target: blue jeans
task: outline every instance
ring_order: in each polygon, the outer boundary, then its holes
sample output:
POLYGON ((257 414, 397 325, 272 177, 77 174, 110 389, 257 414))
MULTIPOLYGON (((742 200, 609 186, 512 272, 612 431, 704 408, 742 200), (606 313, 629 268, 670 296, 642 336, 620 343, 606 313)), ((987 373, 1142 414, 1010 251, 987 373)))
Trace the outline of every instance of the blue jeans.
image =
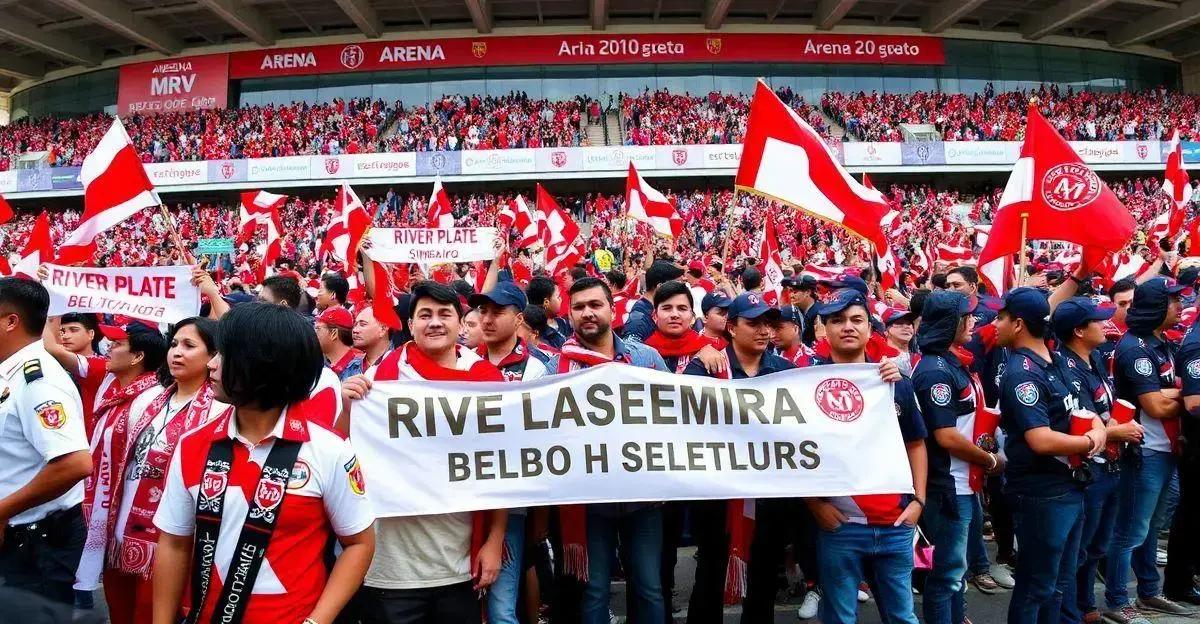
POLYGON ((926 534, 935 547, 933 569, 928 572, 924 592, 923 611, 926 624, 961 624, 965 616, 965 575, 967 571, 967 551, 968 533, 977 498, 973 495, 958 495, 950 493, 932 493, 928 496, 926 510, 922 517, 927 529, 926 534))
POLYGON ((817 557, 822 597, 820 604, 820 619, 825 624, 849 624, 857 621, 857 591, 860 579, 866 578, 872 589, 882 621, 888 624, 917 624, 912 595, 913 543, 914 530, 907 526, 871 526, 852 523, 845 523, 832 531, 819 530, 817 537, 817 557))
POLYGON ((1114 535, 1107 553, 1105 580, 1105 599, 1109 609, 1118 609, 1130 603, 1126 586, 1131 565, 1138 582, 1138 597, 1149 598, 1160 594, 1160 579, 1156 564, 1157 534, 1151 530, 1155 514, 1164 515, 1169 502, 1168 487, 1176 468, 1176 459, 1172 454, 1142 448, 1142 467, 1125 466, 1121 473, 1119 501, 1114 535))
POLYGON ((487 598, 488 621, 492 624, 518 624, 517 607, 521 575, 523 568, 522 561, 525 539, 525 528, 526 514, 509 514, 505 537, 505 545, 509 558, 503 565, 494 584, 489 588, 487 598))
POLYGON ((975 495, 973 503, 973 509, 968 534, 967 555, 969 574, 973 576, 990 572, 991 563, 986 548, 983 537, 984 512, 978 495, 975 495))
POLYGON ((1105 556, 1111 544, 1119 500, 1120 473, 1111 473, 1093 466, 1093 482, 1086 488, 1084 496, 1084 517, 1077 560, 1078 568, 1076 576, 1076 595, 1074 601, 1064 597, 1062 611, 1063 624, 1074 624, 1082 621, 1083 615, 1096 609, 1095 589, 1095 576, 1099 563, 1105 556))
POLYGON ((1074 598, 1077 570, 1076 565, 1083 524, 1083 491, 1073 490, 1057 496, 1043 497, 1018 494, 1013 496, 1014 501, 1016 538, 1021 547, 1015 574, 1015 583, 1009 605, 1008 620, 1009 624, 1053 624, 1059 621, 1064 596, 1074 598))
POLYGON ((611 583, 611 555, 616 549, 619 528, 621 532, 621 541, 627 556, 628 590, 633 597, 632 612, 637 622, 656 623, 665 621, 665 607, 660 577, 663 530, 661 505, 639 509, 618 518, 610 514, 587 514, 588 580, 582 595, 582 624, 608 624, 611 583))

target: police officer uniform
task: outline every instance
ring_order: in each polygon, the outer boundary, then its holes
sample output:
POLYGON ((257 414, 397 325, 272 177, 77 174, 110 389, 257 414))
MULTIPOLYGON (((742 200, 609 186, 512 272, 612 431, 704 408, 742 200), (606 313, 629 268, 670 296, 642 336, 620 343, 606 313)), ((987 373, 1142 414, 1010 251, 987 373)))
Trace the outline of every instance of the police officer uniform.
MULTIPOLYGON (((1008 622, 1058 621, 1063 596, 1073 596, 1083 516, 1083 483, 1077 481, 1063 458, 1038 454, 1028 444, 1025 435, 1029 430, 1044 427, 1069 435, 1071 412, 1082 408, 1079 395, 1072 384, 1068 366, 1060 354, 1051 351, 1049 361, 1028 348, 1012 348, 1000 380, 999 395, 1002 426, 1007 434, 1005 448, 1007 459, 1005 492, 1013 499, 1017 540, 1021 547, 1008 614, 1008 622)), ((1032 327, 1046 328, 1050 310, 1045 295, 1033 288, 1019 288, 1007 293, 1002 311, 1032 327)))
MULTIPOLYGON (((0 364, 0 501, 30 483, 51 460, 72 453, 90 449, 84 431, 82 403, 77 389, 70 376, 45 349, 39 339, 19 350, 0 364)), ((72 586, 82 551, 85 534, 81 505, 84 495, 84 483, 80 481, 59 497, 21 512, 8 519, 0 554, 0 575, 6 586, 40 594, 52 600, 71 604, 74 598, 72 586)))

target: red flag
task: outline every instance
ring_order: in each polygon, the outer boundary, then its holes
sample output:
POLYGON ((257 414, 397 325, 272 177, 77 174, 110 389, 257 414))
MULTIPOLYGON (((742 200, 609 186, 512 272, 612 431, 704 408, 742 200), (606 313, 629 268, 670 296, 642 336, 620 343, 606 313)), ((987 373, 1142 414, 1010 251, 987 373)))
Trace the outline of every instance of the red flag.
MULTIPOLYGON (((882 247, 879 242, 874 242, 877 268, 879 272, 879 280, 883 291, 892 288, 900 282, 900 269, 898 260, 892 250, 886 236, 887 232, 897 229, 895 222, 899 216, 899 212, 890 208, 881 219, 879 223, 880 231, 879 235, 874 237, 874 241, 881 241, 882 247)), ((866 173, 863 173, 863 186, 871 190, 877 190, 866 173)))
POLYGON ((273 225, 276 231, 282 231, 282 225, 278 212, 288 197, 259 190, 241 193, 240 212, 240 219, 237 240, 238 245, 248 242, 252 239, 259 225, 273 225))
POLYGON ((84 211, 79 225, 65 237, 60 248, 58 262, 65 264, 74 264, 89 261, 95 251, 95 238, 99 235, 145 208, 160 205, 161 201, 148 178, 142 163, 121 121, 118 117, 93 150, 83 161, 80 176, 84 189, 84 211))
POLYGON ((626 195, 626 207, 628 215, 636 221, 646 223, 658 234, 674 238, 679 236, 683 228, 683 220, 677 213, 674 202, 649 185, 636 169, 631 160, 628 168, 626 195))
POLYGON ((21 254, 21 258, 13 269, 13 275, 31 278, 36 278, 37 270, 41 264, 49 262, 54 259, 48 212, 42 211, 29 235, 26 245, 21 254))
POLYGON ((451 228, 455 227, 453 212, 448 196, 438 176, 435 180, 432 192, 428 203, 427 214, 427 227, 434 228, 451 228))
POLYGON ((540 215, 541 240, 545 248, 545 262, 548 273, 554 276, 573 267, 583 256, 578 240, 581 230, 570 215, 561 209, 553 198, 539 183, 537 189, 537 209, 540 215))
POLYGON ((841 165, 826 142, 792 109, 783 103, 764 82, 759 81, 751 105, 741 160, 734 182, 737 187, 797 207, 826 221, 840 225, 871 242, 879 254, 882 262, 895 263, 881 225, 889 213, 889 206, 881 192, 855 181, 841 165))
POLYGON ((1193 190, 1188 177, 1184 163, 1178 130, 1174 130, 1170 141, 1162 189, 1172 201, 1170 205, 1167 236, 1173 238, 1179 233, 1186 216, 1188 203, 1190 202, 1193 190))
POLYGON ((763 279, 763 299, 769 306, 777 306, 781 300, 783 275, 782 268, 782 260, 776 236, 774 216, 772 211, 768 211, 766 217, 763 237, 760 246, 760 263, 763 279))
POLYGON ((505 229, 516 229, 518 237, 515 249, 520 249, 530 247, 540 239, 539 229, 540 221, 529 208, 522 195, 518 195, 504 205, 498 213, 498 224, 505 229))
POLYGON ((1136 226, 1133 217, 1104 183, 1079 157, 1072 147, 1044 119, 1034 103, 1028 109, 1027 127, 1021 153, 999 202, 987 243, 980 256, 981 274, 993 285, 993 292, 1000 294, 1004 287, 1004 258, 1023 253, 1021 236, 1023 220, 1027 225, 1027 240, 1061 240, 1082 245, 1085 265, 1092 259, 1099 261, 1103 255, 1120 251, 1130 239, 1136 226))
POLYGON ((371 294, 372 308, 376 320, 397 331, 402 330, 402 323, 394 308, 393 295, 394 290, 387 266, 383 263, 372 262, 374 290, 371 294))
POLYGON ((361 201, 350 187, 344 183, 338 190, 336 215, 332 221, 322 244, 322 257, 326 254, 343 263, 346 278, 350 285, 355 300, 361 300, 362 294, 358 280, 357 257, 358 251, 371 223, 371 218, 361 201))
POLYGON ((14 213, 8 202, 0 195, 0 224, 6 223, 12 219, 14 215, 14 213))

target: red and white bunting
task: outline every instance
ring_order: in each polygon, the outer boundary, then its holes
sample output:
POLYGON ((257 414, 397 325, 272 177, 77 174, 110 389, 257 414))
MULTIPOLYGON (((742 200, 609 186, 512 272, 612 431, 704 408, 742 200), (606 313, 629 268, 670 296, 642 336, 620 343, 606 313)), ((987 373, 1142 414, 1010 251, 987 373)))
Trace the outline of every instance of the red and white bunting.
POLYGON ((773 212, 767 211, 762 240, 760 247, 760 263, 763 279, 763 300, 771 306, 778 306, 781 300, 783 275, 780 249, 776 236, 773 212))
POLYGON ((427 206, 427 227, 445 229, 455 227, 453 212, 448 195, 438 176, 435 180, 432 192, 427 206))
POLYGON ((650 186, 637 170, 634 164, 630 161, 627 178, 626 199, 627 215, 636 221, 648 224, 656 233, 674 238, 682 234, 683 222, 676 209, 673 202, 657 190, 650 186))

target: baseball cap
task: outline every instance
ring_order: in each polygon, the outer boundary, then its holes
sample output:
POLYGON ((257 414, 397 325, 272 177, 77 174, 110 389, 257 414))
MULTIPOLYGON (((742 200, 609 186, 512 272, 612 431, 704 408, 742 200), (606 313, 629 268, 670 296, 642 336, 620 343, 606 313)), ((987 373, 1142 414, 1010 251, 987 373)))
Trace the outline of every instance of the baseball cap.
POLYGON ((688 268, 690 270, 704 272, 706 268, 703 262, 697 259, 698 260, 693 260, 689 263, 688 268))
POLYGON ((819 305, 817 313, 822 317, 827 317, 840 312, 854 305, 860 305, 869 310, 865 296, 855 288, 844 288, 837 291, 831 299, 824 303, 819 305))
POLYGON ((760 294, 753 292, 745 292, 733 299, 728 308, 728 320, 739 318, 755 319, 765 315, 771 320, 780 318, 780 311, 766 304, 762 299, 760 294))
POLYGON ((917 315, 909 310, 902 310, 897 308, 889 307, 882 313, 881 318, 886 327, 894 323, 904 321, 911 323, 914 321, 917 315))
POLYGON ((500 306, 514 306, 520 311, 524 310, 528 302, 525 293, 515 284, 511 282, 498 282, 492 290, 486 293, 474 294, 469 299, 469 306, 478 307, 486 303, 490 303, 500 306))
POLYGON ((780 309, 780 321, 789 322, 803 326, 803 313, 793 306, 785 306, 780 309))
POLYGON ((127 340, 133 334, 148 332, 160 333, 156 330, 139 321, 132 321, 123 326, 119 325, 112 325, 100 324, 100 330, 102 335, 110 341, 127 340))
POLYGON ((1028 287, 1019 287, 1008 292, 1004 297, 1001 312, 1006 311, 1014 317, 1022 320, 1031 325, 1043 326, 1047 323, 1050 312, 1049 303, 1045 294, 1036 289, 1028 287))
POLYGON ((1192 265, 1183 269, 1178 274, 1178 283, 1181 285, 1190 287, 1195 285, 1197 281, 1200 281, 1200 267, 1192 265))
POLYGON ((806 290, 815 290, 818 281, 812 275, 793 275, 795 276, 784 278, 781 282, 782 286, 786 288, 800 288, 806 290))
POLYGON ((340 306, 331 306, 325 310, 317 317, 316 321, 325 325, 336 328, 349 329, 353 328, 353 318, 348 310, 340 306))
POLYGON ((1115 312, 1115 308, 1098 306, 1092 299, 1085 297, 1073 297, 1061 303, 1055 309, 1051 318, 1051 328, 1059 338, 1066 338, 1075 328, 1092 321, 1102 321, 1109 320, 1115 312))
POLYGON ((833 280, 823 281, 822 283, 827 286, 834 289, 853 289, 865 297, 869 290, 866 282, 860 277, 856 275, 848 273, 843 273, 833 280))
POLYGON ((712 308, 729 308, 733 301, 722 291, 714 291, 705 295, 701 302, 701 310, 703 314, 707 314, 712 308))

